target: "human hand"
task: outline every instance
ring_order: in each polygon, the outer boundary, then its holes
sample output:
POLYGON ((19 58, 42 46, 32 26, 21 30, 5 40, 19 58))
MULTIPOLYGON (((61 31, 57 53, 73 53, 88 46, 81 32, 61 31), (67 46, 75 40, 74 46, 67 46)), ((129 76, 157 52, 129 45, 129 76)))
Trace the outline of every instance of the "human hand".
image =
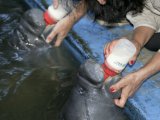
POLYGON ((53 0, 53 5, 55 9, 57 9, 59 4, 59 0, 53 0))
MULTIPOLYGON (((117 39, 112 41, 111 42, 106 44, 104 48, 104 54, 105 60, 107 58, 112 51, 115 46, 120 40, 121 39, 117 39)), ((140 49, 140 48, 136 42, 134 40, 133 44, 134 44, 136 48, 136 52, 133 57, 129 60, 129 64, 132 65, 134 64, 139 53, 140 49)), ((122 39, 123 39, 123 38, 122 37, 122 39)))
POLYGON ((121 89, 122 91, 120 99, 114 99, 114 103, 118 106, 122 108, 124 107, 127 100, 130 96, 132 96, 141 85, 143 81, 142 77, 141 76, 138 72, 133 72, 135 73, 131 73, 122 78, 120 81, 110 87, 110 92, 113 93, 114 93, 121 89))
POLYGON ((63 40, 66 36, 72 27, 74 23, 75 22, 71 22, 71 20, 69 16, 69 15, 65 17, 58 22, 52 30, 52 31, 47 37, 46 42, 49 43, 53 40, 53 38, 57 39, 54 41, 54 46, 58 47, 59 45, 60 47, 60 43, 61 44, 63 40))
POLYGON ((97 0, 101 5, 105 5, 106 4, 106 0, 97 0))

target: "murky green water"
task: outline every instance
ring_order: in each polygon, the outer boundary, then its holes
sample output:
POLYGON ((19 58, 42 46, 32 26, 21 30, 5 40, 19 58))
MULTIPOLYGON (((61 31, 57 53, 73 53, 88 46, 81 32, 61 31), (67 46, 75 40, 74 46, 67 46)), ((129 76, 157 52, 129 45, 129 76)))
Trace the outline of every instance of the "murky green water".
POLYGON ((14 48, 9 47, 7 43, 13 41, 11 36, 16 28, 20 17, 26 9, 20 2, 22 0, 0 0, 0 120, 56 120, 59 112, 61 110, 62 106, 67 98, 70 90, 72 86, 72 80, 79 65, 75 61, 73 57, 67 51, 63 46, 59 48, 39 48, 32 51, 18 50, 14 48))

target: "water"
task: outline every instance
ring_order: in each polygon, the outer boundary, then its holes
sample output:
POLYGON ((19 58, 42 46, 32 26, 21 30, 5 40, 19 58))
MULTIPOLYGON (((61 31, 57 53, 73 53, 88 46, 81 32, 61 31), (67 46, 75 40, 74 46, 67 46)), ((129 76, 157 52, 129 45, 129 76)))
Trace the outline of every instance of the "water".
POLYGON ((61 109, 68 96, 73 84, 72 78, 74 77, 79 64, 75 62, 75 61, 72 55, 70 55, 66 48, 63 45, 59 48, 49 48, 51 47, 38 48, 30 51, 17 48, 17 46, 11 47, 12 42, 13 38, 12 38, 14 31, 19 23, 19 19, 26 9, 20 0, 0 0, 0 120, 56 120, 61 109))

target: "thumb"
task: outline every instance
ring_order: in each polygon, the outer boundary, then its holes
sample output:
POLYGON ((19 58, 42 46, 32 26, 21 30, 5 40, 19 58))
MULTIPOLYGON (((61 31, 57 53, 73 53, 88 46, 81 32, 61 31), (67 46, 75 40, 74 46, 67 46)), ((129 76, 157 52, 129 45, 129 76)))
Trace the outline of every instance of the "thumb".
POLYGON ((111 93, 116 92, 121 89, 126 85, 124 80, 122 79, 120 80, 116 83, 110 87, 110 92, 113 92, 111 93))
POLYGON ((136 51, 134 55, 129 61, 129 65, 133 65, 135 62, 137 58, 137 57, 139 54, 141 47, 139 47, 139 45, 135 42, 134 41, 135 48, 136 46, 136 51))
POLYGON ((129 65, 133 65, 135 62, 137 58, 138 57, 134 56, 129 60, 129 65))
POLYGON ((52 32, 47 36, 46 41, 48 43, 50 43, 56 35, 57 34, 53 29, 52 32))
POLYGON ((129 65, 133 65, 135 62, 137 58, 138 54, 139 53, 135 53, 135 54, 129 61, 129 65))
POLYGON ((57 9, 59 4, 58 0, 53 0, 53 5, 55 9, 57 9))
POLYGON ((112 42, 108 43, 105 44, 104 49, 104 54, 106 58, 112 51, 112 50, 117 43, 117 40, 113 40, 112 42))
POLYGON ((61 44, 63 40, 63 37, 60 35, 59 34, 55 43, 55 47, 59 47, 61 44))

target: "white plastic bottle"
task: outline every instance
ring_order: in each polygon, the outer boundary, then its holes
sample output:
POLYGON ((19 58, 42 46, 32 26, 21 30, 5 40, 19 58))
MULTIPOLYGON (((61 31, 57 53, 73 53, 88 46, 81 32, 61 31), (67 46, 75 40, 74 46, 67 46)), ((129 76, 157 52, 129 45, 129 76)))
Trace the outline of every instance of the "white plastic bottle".
POLYGON ((121 72, 125 67, 128 63, 131 58, 135 54, 136 50, 136 48, 134 44, 132 42, 127 39, 120 39, 117 44, 116 44, 112 50, 111 54, 107 57, 106 61, 110 68, 112 68, 117 71, 121 72))
POLYGON ((135 54, 136 50, 136 48, 134 44, 130 41, 127 39, 120 39, 117 44, 116 44, 112 50, 111 54, 109 54, 105 61, 104 65, 103 63, 102 65, 104 73, 104 76, 105 80, 110 76, 112 77, 116 75, 122 71, 126 66, 131 58, 135 54))
POLYGON ((58 8, 55 9, 53 5, 49 6, 47 11, 45 12, 44 13, 44 19, 47 25, 50 25, 55 24, 65 16, 66 16, 68 12, 65 7, 65 6, 60 3, 59 2, 58 8))
POLYGON ((121 94, 121 90, 117 91, 118 92, 113 93, 111 89, 110 91, 110 86, 118 82, 121 78, 120 74, 117 73, 119 73, 125 68, 131 58, 135 54, 136 50, 136 48, 132 42, 127 39, 120 39, 117 44, 116 44, 112 50, 111 54, 109 54, 105 61, 106 62, 102 64, 102 66, 104 73, 105 86, 105 90, 109 93, 110 93, 111 96, 114 100, 115 98, 117 99, 119 98, 121 94))

